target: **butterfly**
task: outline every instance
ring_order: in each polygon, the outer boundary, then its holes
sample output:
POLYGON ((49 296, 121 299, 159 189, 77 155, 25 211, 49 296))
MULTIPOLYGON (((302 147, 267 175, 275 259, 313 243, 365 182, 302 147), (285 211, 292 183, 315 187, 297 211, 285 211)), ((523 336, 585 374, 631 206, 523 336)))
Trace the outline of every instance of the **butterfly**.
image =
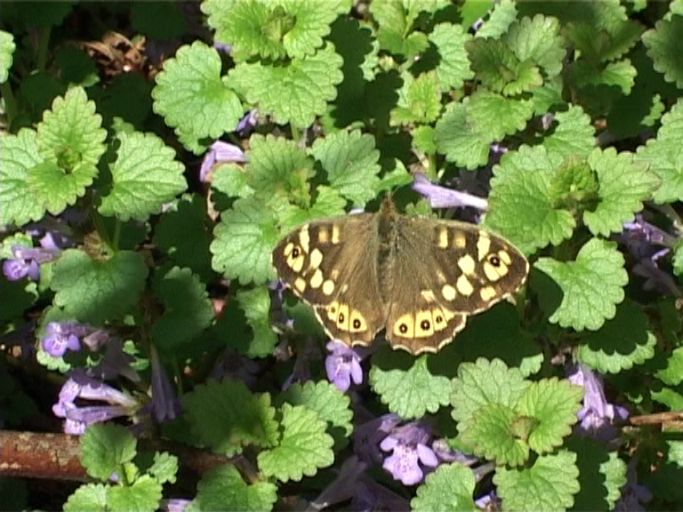
POLYGON ((273 263, 281 280, 300 298, 310 305, 329 336, 350 346, 369 346, 382 329, 391 346, 414 354, 437 351, 465 327, 468 316, 479 313, 516 292, 525 282, 529 267, 526 257, 505 239, 475 225, 456 221, 406 216, 397 212, 391 199, 384 199, 379 212, 355 214, 311 222, 288 233, 276 246, 272 254, 273 263))

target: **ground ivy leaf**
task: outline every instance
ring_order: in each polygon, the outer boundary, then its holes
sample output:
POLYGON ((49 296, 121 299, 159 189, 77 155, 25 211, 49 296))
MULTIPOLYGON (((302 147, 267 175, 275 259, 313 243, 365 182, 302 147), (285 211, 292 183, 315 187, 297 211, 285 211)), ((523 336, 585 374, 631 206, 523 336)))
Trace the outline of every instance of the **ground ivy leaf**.
POLYGON ((173 352, 182 344, 191 341, 209 326, 214 316, 213 308, 204 284, 190 269, 174 267, 158 277, 154 281, 154 294, 164 306, 164 311, 151 328, 151 334, 156 346, 167 352, 173 352))
POLYGON ((252 358, 259 357, 266 357, 272 353, 278 340, 277 336, 273 330, 270 319, 270 310, 271 302, 268 288, 264 287, 259 287, 249 290, 239 290, 236 297, 241 309, 243 310, 248 324, 251 328, 253 333, 253 337, 246 350, 245 355, 252 358))
POLYGON ((481 358, 474 363, 462 363, 458 368, 458 377, 453 380, 451 402, 453 407, 452 416, 458 422, 466 421, 474 415, 478 409, 492 403, 512 408, 531 382, 525 381, 518 368, 508 368, 499 358, 491 361, 481 358))
POLYGON ((330 25, 340 13, 348 11, 348 3, 340 0, 336 1, 322 0, 306 1, 300 0, 281 3, 286 12, 295 21, 292 27, 282 38, 284 47, 289 57, 295 58, 313 54, 315 50, 323 45, 323 38, 329 34, 331 29, 330 25))
POLYGON ((267 393, 259 394, 252 393, 242 382, 227 379, 219 383, 210 381, 206 384, 197 386, 193 391, 184 395, 182 399, 185 414, 199 445, 207 446, 216 452, 230 456, 241 452, 243 447, 249 445, 264 447, 276 445, 278 439, 277 424, 274 419, 275 410, 270 404, 270 397, 267 393))
POLYGON ((358 129, 350 132, 340 131, 330 134, 324 138, 318 138, 314 143, 311 151, 314 157, 320 162, 327 173, 330 185, 342 195, 350 200, 357 206, 362 206, 368 201, 375 197, 379 183, 378 174, 380 170, 379 160, 380 152, 376 149, 374 136, 367 134, 362 134, 358 129))
POLYGON ((102 215, 115 216, 124 221, 131 219, 145 220, 152 214, 159 213, 164 205, 187 188, 187 184, 183 176, 184 166, 174 159, 175 152, 154 135, 135 132, 128 134, 122 132, 118 136, 120 143, 115 161, 110 167, 112 178, 112 187, 103 198, 98 210, 102 215))
POLYGON ((32 220, 37 221, 44 215, 45 207, 39 200, 39 196, 29 188, 28 179, 33 169, 42 162, 38 149, 36 132, 30 129, 22 128, 17 135, 3 135, 0 139, 0 224, 6 225, 13 224, 20 226, 32 220))
POLYGON ((316 187, 317 196, 313 205, 309 208, 304 208, 288 203, 281 208, 278 208, 277 214, 282 233, 284 233, 292 229, 309 221, 329 217, 341 216, 345 214, 346 201, 335 188, 320 185, 316 187))
POLYGON ((257 481, 248 485, 234 466, 228 464, 215 467, 205 473, 197 486, 197 494, 193 503, 203 512, 220 512, 228 510, 251 512, 258 512, 271 510, 277 499, 277 488, 273 483, 257 481))
POLYGON ((550 378, 532 383, 521 397, 517 405, 516 412, 526 418, 532 418, 534 425, 531 429, 527 441, 530 448, 539 453, 551 452, 556 447, 562 445, 563 439, 571 433, 571 426, 577 422, 576 413, 580 410, 583 397, 583 388, 574 385, 565 380, 550 378))
POLYGON ((657 22, 654 29, 650 29, 642 35, 642 40, 647 50, 648 56, 652 59, 654 69, 663 74, 666 81, 675 83, 679 88, 683 88, 683 63, 680 52, 680 35, 683 30, 683 15, 672 15, 668 19, 664 19, 657 22))
POLYGON ((661 183, 654 195, 654 199, 658 204, 683 200, 683 100, 679 100, 669 112, 661 118, 661 126, 655 139, 650 139, 645 146, 639 146, 636 158, 647 162, 651 170, 660 178, 661 183))
POLYGON ((280 396, 281 400, 293 405, 302 405, 318 414, 318 416, 329 424, 328 431, 335 439, 337 447, 341 445, 343 439, 349 437, 353 430, 352 420, 353 412, 350 407, 350 399, 335 386, 326 381, 313 382, 309 381, 302 385, 298 383, 291 386, 280 396))
POLYGON ((151 475, 161 484, 168 482, 175 483, 179 466, 177 457, 166 452, 155 452, 152 465, 148 468, 147 472, 151 475))
POLYGON ((183 133, 185 138, 196 139, 208 138, 217 139, 225 132, 233 132, 243 114, 244 110, 236 94, 226 86, 221 76, 221 58, 216 50, 199 41, 195 41, 191 46, 182 46, 177 52, 174 58, 168 59, 164 62, 164 68, 155 78, 156 85, 152 91, 154 112, 164 117, 166 123, 176 129, 177 134, 183 133))
POLYGON ((341 71, 342 59, 334 50, 333 44, 328 43, 325 47, 312 55, 297 59, 292 59, 288 64, 240 63, 229 74, 229 83, 234 87, 264 114, 272 115, 276 123, 283 124, 290 123, 300 128, 308 127, 314 120, 315 116, 324 113, 327 107, 327 103, 336 97, 336 85, 342 81, 343 75, 341 71))
POLYGON ((467 105, 468 97, 461 102, 448 104, 445 112, 437 122, 434 131, 434 137, 438 151, 446 156, 447 160, 471 170, 487 163, 490 143, 494 141, 488 135, 480 131, 478 127, 471 124, 468 115, 467 105))
POLYGON ((533 104, 531 100, 510 99, 500 95, 484 90, 479 90, 469 97, 469 102, 467 107, 468 121, 474 124, 481 133, 488 133, 492 142, 503 139, 506 135, 510 135, 525 128, 527 121, 533 116, 533 104))
POLYGON ((88 427, 80 441, 81 463, 91 477, 105 481, 109 479, 114 472, 118 472, 123 464, 132 461, 136 454, 136 448, 137 442, 134 436, 123 426, 108 423, 106 424, 94 424, 88 427))
MULTIPOLYGON (((373 364, 369 375, 370 383, 374 392, 378 394, 381 401, 387 405, 390 410, 405 419, 409 419, 422 417, 426 412, 435 413, 439 408, 448 404, 450 396, 449 379, 445 377, 432 374, 429 370, 426 355, 415 358, 412 366, 406 369, 382 369, 390 366, 393 358, 394 362, 397 355, 384 351, 377 354, 373 359, 373 364)), ((403 354, 399 354, 400 359, 403 354)))
POLYGON ((220 222, 214 230, 214 239, 210 246, 213 257, 212 264, 215 271, 221 272, 229 279, 238 279, 241 284, 252 282, 259 284, 273 278, 273 272, 271 266, 271 252, 279 238, 275 217, 271 210, 261 202, 250 197, 236 200, 232 208, 222 213, 220 222))
POLYGON ((501 40, 476 38, 467 42, 466 46, 471 63, 471 67, 484 86, 494 92, 514 95, 537 88, 542 85, 543 80, 539 70, 531 61, 521 62, 515 55, 512 49, 501 40))
POLYGON ((531 468, 519 469, 509 469, 502 467, 497 468, 493 480, 497 488, 497 493, 502 499, 504 508, 509 510, 530 511, 542 510, 547 511, 562 511, 571 507, 574 501, 573 496, 580 490, 578 480, 579 474, 576 464, 576 454, 563 450, 553 455, 546 455, 538 457, 531 468))
POLYGON ((573 262, 560 262, 550 258, 541 258, 535 263, 535 267, 547 274, 557 283, 564 293, 561 304, 548 320, 553 323, 557 323, 562 327, 570 327, 578 331, 586 329, 593 330, 599 329, 607 319, 615 318, 616 307, 624 298, 624 287, 628 281, 628 276, 624 268, 624 256, 618 251, 615 243, 593 238, 584 245, 573 262))
POLYGON ((683 409, 683 395, 670 388, 663 388, 657 391, 651 390, 650 395, 653 400, 666 406, 672 411, 678 411, 683 409))
POLYGON ((130 486, 117 486, 109 487, 107 493, 107 504, 110 510, 124 510, 132 512, 153 512, 158 509, 162 496, 162 488, 161 484, 148 475, 144 475, 139 478, 130 486))
POLYGON ((519 466, 525 463, 529 456, 529 446, 524 440, 513 434, 514 425, 517 420, 517 416, 513 408, 497 403, 490 403, 480 408, 466 420, 457 426, 461 434, 461 440, 472 450, 475 455, 494 461, 499 465, 519 466))
POLYGON ((666 441, 668 447, 667 456, 668 461, 677 465, 683 469, 683 441, 677 441, 666 441))
POLYGON ((488 18, 476 32, 474 37, 498 39, 507 32, 509 27, 518 17, 518 13, 515 4, 514 0, 502 0, 494 5, 488 18))
POLYGON ((683 243, 679 243, 674 250, 674 254, 672 259, 673 269, 674 274, 680 277, 683 277, 683 243))
POLYGON ((595 146, 594 128, 590 117, 578 106, 571 105, 566 111, 555 114, 554 120, 557 124, 554 128, 551 135, 546 136, 543 140, 543 145, 546 149, 549 155, 563 157, 576 157, 580 158, 588 156, 595 146))
POLYGON ((572 68, 572 77, 580 87, 591 86, 613 86, 619 88, 624 95, 629 95, 634 85, 637 71, 629 59, 625 59, 615 62, 610 62, 602 66, 595 63, 580 60, 575 63, 572 68))
POLYGON ((427 38, 422 32, 414 31, 412 27, 419 10, 413 10, 401 2, 385 1, 378 1, 371 4, 369 10, 378 26, 377 37, 381 49, 385 49, 391 53, 408 57, 414 56, 427 48, 428 44, 427 38))
POLYGON ((294 199, 297 203, 308 204, 310 197, 308 180, 314 176, 313 163, 303 150, 297 146, 295 142, 284 138, 267 135, 266 137, 256 134, 250 138, 250 150, 248 154, 249 162, 245 171, 249 186, 256 191, 257 195, 264 197, 271 197, 278 194, 283 194, 294 199))
POLYGON ((666 367, 661 370, 657 371, 656 376, 658 378, 666 384, 672 386, 676 386, 683 382, 683 347, 679 347, 674 350, 667 360, 666 367))
POLYGON ((12 65, 13 59, 13 54, 16 48, 13 35, 10 32, 0 31, 0 84, 5 83, 7 80, 9 75, 9 71, 12 65))
POLYGON ((427 124, 436 120, 441 108, 441 94, 438 77, 434 70, 420 74, 416 79, 409 73, 403 73, 403 85, 399 91, 398 105, 390 112, 390 122, 391 126, 404 125, 411 125, 417 123, 427 124))
POLYGON ((576 222, 571 212, 556 205, 550 192, 554 171, 561 163, 561 157, 549 154, 543 146, 530 147, 522 146, 518 151, 506 154, 499 165, 495 166, 489 199, 489 210, 485 219, 485 225, 506 237, 525 253, 530 254, 536 250, 549 244, 558 245, 572 235, 576 222))
POLYGON ((411 510, 415 512, 459 512, 465 510, 475 510, 473 499, 473 494, 475 486, 475 479, 474 474, 470 468, 461 464, 441 464, 434 472, 427 475, 424 484, 417 488, 416 495, 410 502, 411 510))
POLYGON ((107 491, 108 487, 102 484, 83 484, 69 497, 63 508, 64 512, 107 512, 110 510, 107 506, 107 491))
POLYGON ((445 92, 463 87, 464 81, 473 78, 474 74, 470 67, 465 48, 465 43, 473 37, 465 31, 462 26, 448 23, 437 24, 427 38, 436 46, 440 59, 436 69, 440 91, 445 92))
POLYGON ((514 52, 520 61, 529 61, 535 63, 543 69, 547 77, 553 77, 561 72, 565 55, 564 40, 559 33, 560 29, 558 20, 553 17, 546 17, 539 14, 532 19, 525 17, 511 25, 503 40, 514 52))
POLYGON ((249 177, 245 171, 245 168, 240 165, 229 163, 227 164, 219 164, 213 169, 211 183, 211 187, 215 190, 229 197, 247 197, 253 195, 255 191, 249 184, 249 177))
POLYGON ((104 261, 95 260, 82 251, 74 249, 70 249, 63 252, 53 266, 53 276, 50 286, 55 292, 54 304, 61 307, 79 321, 101 325, 105 320, 119 317, 137 302, 144 287, 148 271, 141 253, 129 251, 119 251, 110 258, 104 261))
POLYGON ((648 328, 648 320, 642 309, 627 299, 617 307, 615 318, 607 320, 599 330, 585 333, 579 346, 578 357, 580 361, 601 373, 611 373, 615 374, 644 362, 655 355, 656 337, 648 328))
POLYGON ((599 201, 594 211, 585 211, 583 215, 584 221, 593 234, 607 236, 612 232, 620 232, 623 228, 623 223, 632 219, 635 213, 643 209, 643 202, 651 197, 652 192, 659 186, 659 179, 647 169, 647 165, 643 162, 634 162, 632 153, 617 153, 613 147, 603 150, 597 148, 589 155, 588 162, 591 169, 596 173, 599 184, 598 196, 599 201))
POLYGON ((291 480, 300 481, 303 476, 314 476, 319 469, 331 465, 334 461, 334 454, 331 448, 334 443, 333 438, 326 433, 326 422, 318 416, 316 412, 303 406, 295 406, 285 403, 282 408, 282 418, 281 422, 282 432, 280 442, 276 447, 259 453, 257 459, 259 469, 265 476, 274 477, 283 482, 291 480))

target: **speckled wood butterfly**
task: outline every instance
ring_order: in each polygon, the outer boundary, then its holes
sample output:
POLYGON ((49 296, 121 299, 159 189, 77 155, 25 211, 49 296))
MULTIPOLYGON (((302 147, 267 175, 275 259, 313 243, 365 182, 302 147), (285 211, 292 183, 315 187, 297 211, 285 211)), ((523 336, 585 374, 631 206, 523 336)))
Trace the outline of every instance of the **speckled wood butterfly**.
POLYGON ((517 291, 524 282, 528 272, 528 263, 523 254, 504 239, 474 225, 456 221, 411 217, 397 213, 391 200, 385 199, 379 212, 358 214, 312 222, 292 231, 279 242, 273 253, 273 262, 281 278, 296 294, 311 306, 330 337, 351 345, 369 345, 383 328, 392 347, 406 350, 414 354, 437 351, 465 327, 467 317, 483 311, 517 291))

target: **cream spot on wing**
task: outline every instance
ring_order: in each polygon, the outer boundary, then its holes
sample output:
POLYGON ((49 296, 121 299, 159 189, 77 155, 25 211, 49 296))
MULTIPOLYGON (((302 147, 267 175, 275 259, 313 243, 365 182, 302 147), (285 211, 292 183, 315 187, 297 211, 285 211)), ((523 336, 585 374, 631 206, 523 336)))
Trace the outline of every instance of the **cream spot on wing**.
POLYGON ((365 320, 362 314, 358 310, 354 310, 351 312, 350 323, 350 331, 354 333, 367 331, 367 325, 365 320))
MULTIPOLYGON (((299 273, 303 268, 304 263, 305 259, 305 255, 298 246, 291 243, 292 247, 286 259, 287 264, 294 272, 299 273)), ((285 250, 288 248, 286 246, 285 250)))
POLYGON ((349 309, 348 305, 342 304, 339 308, 337 315, 337 327, 342 330, 347 331, 349 330, 349 309))
POLYGON ((320 227, 318 233, 318 241, 323 244, 328 243, 329 239, 329 232, 327 228, 325 227, 320 227))
POLYGON ((508 266, 501 262, 499 266, 496 267, 487 261, 483 264, 484 273, 489 280, 494 282, 498 280, 507 274, 508 270, 508 266))
POLYGON ((314 273, 309 282, 310 286, 315 289, 319 288, 322 285, 323 281, 323 275, 321 270, 317 269, 314 273))
POLYGON ((449 301, 453 301, 456 297, 457 293, 456 294, 456 289, 452 286, 447 284, 442 287, 441 292, 445 300, 449 301))
POLYGON ((299 242, 301 247, 305 253, 309 253, 310 239, 309 230, 309 226, 305 225, 299 232, 299 242))
POLYGON ((420 292, 422 297, 429 303, 436 302, 436 298, 433 291, 431 290, 423 290, 420 292))
POLYGON ((294 285, 295 289, 302 293, 305 291, 306 287, 307 287, 306 282, 303 278, 299 277, 297 277, 294 283, 294 285))
POLYGON ((441 308, 432 309, 432 316, 434 324, 434 330, 439 331, 445 329, 447 324, 445 314, 441 308))
POLYGON ((458 259, 458 265, 464 274, 469 275, 473 275, 475 272, 475 261, 470 255, 466 255, 458 259))
POLYGON ((323 294, 328 296, 332 294, 334 292, 335 286, 334 282, 333 281, 328 279, 323 282, 322 286, 322 290, 323 294))
POLYGON ((465 248, 466 244, 466 239, 465 234, 461 231, 459 231, 455 233, 454 240, 454 247, 460 249, 461 249, 465 248))
POLYGON ((338 225, 333 225, 332 228, 332 236, 331 240, 332 244, 338 244, 340 240, 340 229, 338 225))
POLYGON ((439 231, 438 243, 438 247, 442 249, 444 249, 448 248, 449 243, 448 230, 447 228, 443 227, 441 227, 439 231))
POLYGON ((479 232, 479 237, 477 241, 478 260, 481 261, 484 259, 489 252, 491 243, 490 239, 487 233, 483 232, 479 232))
POLYGON ((284 251, 283 252, 284 256, 287 257, 289 256, 294 248, 294 244, 291 242, 289 242, 285 247, 284 251))
POLYGON ((323 254, 320 250, 316 248, 311 252, 310 257, 309 264, 309 268, 318 268, 320 265, 323 259, 323 254))
POLYGON ((414 336, 414 320, 411 314, 405 314, 400 317, 395 323, 393 328, 393 332, 395 335, 407 338, 410 338, 414 336))
POLYGON ((431 336, 434 332, 433 326, 432 315, 431 311, 427 310, 422 310, 417 313, 415 327, 416 337, 426 337, 431 336))
POLYGON ((496 297, 497 293, 495 289, 491 286, 487 286, 483 288, 482 288, 480 292, 480 295, 483 301, 487 302, 496 297))
POLYGON ((512 260, 508 252, 504 250, 502 250, 498 252, 498 254, 500 258, 506 265, 510 265, 512 260))
POLYGON ((457 279, 456 286, 458 293, 465 296, 470 296, 474 290, 472 285, 464 274, 457 279))

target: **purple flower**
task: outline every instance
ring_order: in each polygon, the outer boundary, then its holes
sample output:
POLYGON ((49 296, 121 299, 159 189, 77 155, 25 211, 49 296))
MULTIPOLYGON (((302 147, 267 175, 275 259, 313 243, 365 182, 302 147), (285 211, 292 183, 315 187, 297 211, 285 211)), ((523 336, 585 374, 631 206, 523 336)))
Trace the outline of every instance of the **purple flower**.
POLYGON ((162 500, 161 507, 162 512, 184 512, 186 508, 190 505, 191 501, 192 500, 175 498, 173 499, 162 500))
POLYGON ((431 183, 424 174, 416 173, 414 176, 414 181, 412 186, 413 190, 425 197, 433 208, 439 208, 462 207, 468 206, 480 210, 486 210, 488 204, 486 199, 472 195, 468 193, 454 190, 438 185, 431 183))
POLYGON ((79 371, 74 371, 60 390, 58 401, 52 408, 54 414, 58 417, 65 418, 64 432, 70 434, 82 434, 89 424, 107 421, 117 417, 132 416, 140 407, 137 401, 128 395, 79 371), (109 405, 80 406, 75 403, 76 399, 87 400, 98 400, 109 405))
POLYGON ((33 281, 37 281, 40 275, 39 270, 40 264, 54 260, 60 252, 60 247, 54 237, 58 237, 58 241, 63 242, 62 238, 57 234, 53 235, 51 232, 47 232, 40 240, 40 247, 33 248, 19 245, 12 246, 12 253, 13 257, 3 262, 3 273, 9 281, 17 281, 27 277, 33 281))
POLYGON ((17 259, 9 259, 4 261, 2 266, 3 272, 8 281, 18 281, 23 279, 26 277, 33 281, 37 281, 39 278, 39 266, 37 262, 33 260, 17 259))
POLYGON ((568 379, 571 383, 585 387, 583 406, 577 415, 580 422, 578 431, 586 435, 601 440, 608 441, 614 438, 616 434, 614 423, 625 420, 628 416, 628 412, 625 408, 608 403, 605 396, 601 377, 583 364, 578 364, 571 371, 568 379))
POLYGON ((49 322, 45 330, 45 335, 42 340, 42 344, 43 350, 53 357, 62 357, 67 350, 75 351, 79 351, 81 347, 79 338, 85 335, 87 331, 85 327, 78 324, 66 322, 49 322))
MULTIPOLYGON (((361 460, 368 463, 373 462, 381 462, 384 458, 384 453, 379 450, 379 444, 385 438, 398 426, 401 420, 399 416, 393 413, 389 413, 360 424, 356 425, 354 431, 354 450, 361 460)), ((362 414, 362 410, 357 411, 362 414)))
POLYGON ((205 155, 201 165, 199 175, 200 181, 205 182, 210 181, 210 174, 214 166, 219 163, 240 162, 245 162, 246 158, 243 151, 237 146, 218 140, 211 145, 209 150, 205 155))
POLYGON ((331 353, 326 357, 325 364, 326 372, 329 380, 341 391, 348 391, 352 381, 356 384, 361 384, 363 380, 363 372, 360 363, 362 359, 357 349, 352 348, 338 341, 334 340, 327 343, 326 347, 331 353))
POLYGON ((180 412, 179 403, 165 369, 161 363, 156 348, 152 345, 151 352, 152 381, 151 385, 152 391, 152 400, 151 405, 154 416, 158 422, 170 421, 176 418, 180 412))
POLYGON ((256 126, 258 120, 257 111, 254 109, 252 109, 240 120, 237 127, 235 131, 242 137, 246 136, 253 131, 256 126))
POLYGON ((478 509, 483 510, 501 510, 502 501, 500 499, 496 494, 495 491, 491 491, 481 496, 475 500, 475 504, 478 509))
POLYGON ((430 430, 418 422, 412 422, 397 428, 380 443, 380 448, 386 452, 392 452, 392 454, 384 460, 383 466, 396 480, 400 480, 405 485, 415 485, 421 482, 424 476, 422 466, 433 468, 439 464, 436 454, 427 444, 431 436, 430 430))

